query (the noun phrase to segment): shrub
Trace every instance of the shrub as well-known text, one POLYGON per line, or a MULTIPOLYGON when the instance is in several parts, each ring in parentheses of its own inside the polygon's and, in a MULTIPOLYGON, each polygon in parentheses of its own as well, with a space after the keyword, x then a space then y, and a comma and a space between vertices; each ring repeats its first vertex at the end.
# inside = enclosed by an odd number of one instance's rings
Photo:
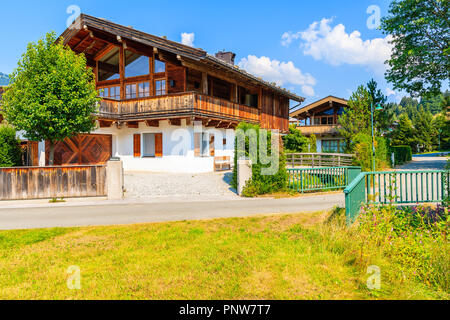
POLYGON ((309 152, 312 153, 317 153, 317 140, 316 135, 312 134, 309 138, 309 142, 310 148, 309 152))
POLYGON ((283 137, 284 146, 287 153, 297 153, 308 152, 308 148, 309 140, 304 136, 303 135, 300 130, 297 129, 295 125, 291 125, 289 128, 289 134, 283 137))
MULTIPOLYGON (((361 167, 363 171, 372 171, 373 152, 372 149, 372 139, 371 135, 363 133, 358 133, 354 138, 351 148, 355 156, 354 164, 361 167)), ((376 137, 375 142, 375 156, 376 170, 384 168, 388 166, 388 150, 385 138, 381 137, 376 137)))
MULTIPOLYGON (((272 175, 266 175, 262 174, 262 169, 271 166, 262 164, 259 156, 256 162, 252 164, 252 177, 251 179, 244 188, 243 193, 244 196, 249 197, 281 191, 287 190, 288 174, 286 168, 286 159, 282 145, 280 145, 279 164, 278 171, 272 175)), ((235 146, 234 166, 232 183, 232 187, 237 188, 237 180, 238 142, 238 135, 243 132, 247 132, 249 130, 255 130, 257 142, 257 154, 259 155, 260 145, 259 140, 260 128, 259 126, 246 123, 240 123, 237 128, 235 146)), ((245 158, 250 156, 249 150, 250 148, 249 138, 247 135, 245 138, 245 158)), ((267 155, 270 155, 271 147, 271 132, 268 130, 267 139, 267 155)))
POLYGON ((16 133, 15 129, 11 126, 6 124, 0 124, 0 167, 10 167, 17 166, 21 165, 21 160, 22 152, 20 144, 20 140, 16 139, 16 133))
POLYGON ((412 160, 412 150, 410 146, 402 145, 404 146, 393 146, 390 148, 392 153, 394 153, 395 163, 394 165, 399 165, 403 164, 412 160))
POLYGON ((381 253, 392 261, 398 275, 404 278, 412 278, 448 292, 450 281, 450 261, 447 256, 450 249, 448 238, 449 222, 448 208, 443 206, 431 207, 420 206, 414 207, 376 206, 371 205, 363 209, 357 224, 357 231, 361 236, 365 249, 360 250, 372 250, 376 247, 381 253))

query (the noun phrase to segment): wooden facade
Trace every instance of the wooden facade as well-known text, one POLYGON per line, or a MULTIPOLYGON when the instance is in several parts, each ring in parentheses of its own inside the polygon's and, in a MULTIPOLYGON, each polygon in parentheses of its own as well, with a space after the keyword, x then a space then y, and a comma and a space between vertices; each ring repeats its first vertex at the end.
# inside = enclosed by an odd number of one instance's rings
POLYGON ((92 68, 97 78, 97 88, 104 99, 100 105, 98 114, 99 120, 119 123, 154 120, 181 119, 198 120, 224 128, 233 128, 242 121, 260 124, 264 129, 276 129, 287 133, 289 124, 289 100, 304 102, 303 98, 270 83, 264 81, 241 70, 234 64, 209 55, 204 51, 148 34, 104 20, 82 14, 61 36, 61 40, 77 53, 83 53, 86 57, 88 66, 92 68))

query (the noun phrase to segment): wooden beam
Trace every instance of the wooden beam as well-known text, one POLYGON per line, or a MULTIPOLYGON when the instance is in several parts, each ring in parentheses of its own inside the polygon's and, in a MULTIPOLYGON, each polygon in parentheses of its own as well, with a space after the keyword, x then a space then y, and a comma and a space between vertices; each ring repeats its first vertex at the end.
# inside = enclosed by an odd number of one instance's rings
POLYGON ((85 36, 73 49, 73 51, 78 52, 78 49, 88 40, 92 39, 93 37, 93 33, 89 31, 88 35, 85 36))
POLYGON ((137 129, 139 128, 139 122, 137 121, 129 121, 131 122, 126 122, 128 128, 132 128, 137 129))
POLYGON ((101 59, 105 54, 107 54, 112 48, 117 47, 113 44, 107 44, 104 48, 99 51, 93 58, 95 59, 93 60, 97 60, 101 59))
POLYGON ((179 118, 177 119, 169 119, 169 124, 173 126, 181 126, 181 119, 179 118))
POLYGON ((146 125, 149 127, 159 127, 159 120, 149 120, 145 121, 146 125))
POLYGON ((206 95, 208 95, 209 92, 208 87, 208 77, 206 72, 202 72, 202 93, 206 95))
POLYGON ((97 121, 99 122, 99 127, 102 128, 108 128, 112 126, 113 122, 114 121, 101 120, 97 121))

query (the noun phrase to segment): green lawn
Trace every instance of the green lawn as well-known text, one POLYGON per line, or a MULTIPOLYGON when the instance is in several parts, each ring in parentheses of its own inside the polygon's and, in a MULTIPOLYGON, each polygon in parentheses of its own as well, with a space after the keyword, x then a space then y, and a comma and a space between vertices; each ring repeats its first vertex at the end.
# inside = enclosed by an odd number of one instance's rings
POLYGON ((346 235, 346 229, 326 223, 329 213, 279 215, 192 222, 183 222, 110 227, 96 227, 0 232, 0 299, 375 299, 391 299, 448 298, 447 294, 412 280, 406 280, 397 274, 388 260, 374 253, 368 261, 362 262, 358 259, 360 252, 353 247, 351 237, 346 235), (373 263, 381 267, 382 286, 380 291, 369 291, 366 286, 367 277, 366 268, 373 263), (81 290, 68 290, 66 269, 73 264, 81 268, 81 290))

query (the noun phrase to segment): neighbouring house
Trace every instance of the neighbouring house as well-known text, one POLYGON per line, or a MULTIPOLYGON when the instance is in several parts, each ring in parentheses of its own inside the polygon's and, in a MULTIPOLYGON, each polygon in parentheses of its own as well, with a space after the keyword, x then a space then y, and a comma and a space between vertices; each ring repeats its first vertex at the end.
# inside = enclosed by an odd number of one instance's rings
POLYGON ((347 100, 333 96, 329 96, 320 100, 310 104, 300 109, 290 113, 291 120, 290 123, 296 125, 303 135, 308 136, 315 135, 317 139, 317 153, 345 153, 346 143, 344 139, 338 132, 338 118, 347 106, 347 100))
POLYGON ((82 14, 59 38, 75 52, 85 54, 88 66, 95 72, 99 95, 103 98, 98 107, 97 129, 89 135, 81 135, 57 144, 55 155, 55 165, 76 164, 93 164, 104 163, 112 156, 122 159, 125 170, 135 171, 184 172, 200 173, 213 171, 217 160, 232 159, 234 152, 234 129, 242 121, 258 124, 265 129, 278 130, 282 133, 288 132, 290 99, 302 104, 303 98, 241 70, 234 64, 235 54, 231 52, 220 52, 212 56, 201 50, 149 34, 102 19, 82 14))

